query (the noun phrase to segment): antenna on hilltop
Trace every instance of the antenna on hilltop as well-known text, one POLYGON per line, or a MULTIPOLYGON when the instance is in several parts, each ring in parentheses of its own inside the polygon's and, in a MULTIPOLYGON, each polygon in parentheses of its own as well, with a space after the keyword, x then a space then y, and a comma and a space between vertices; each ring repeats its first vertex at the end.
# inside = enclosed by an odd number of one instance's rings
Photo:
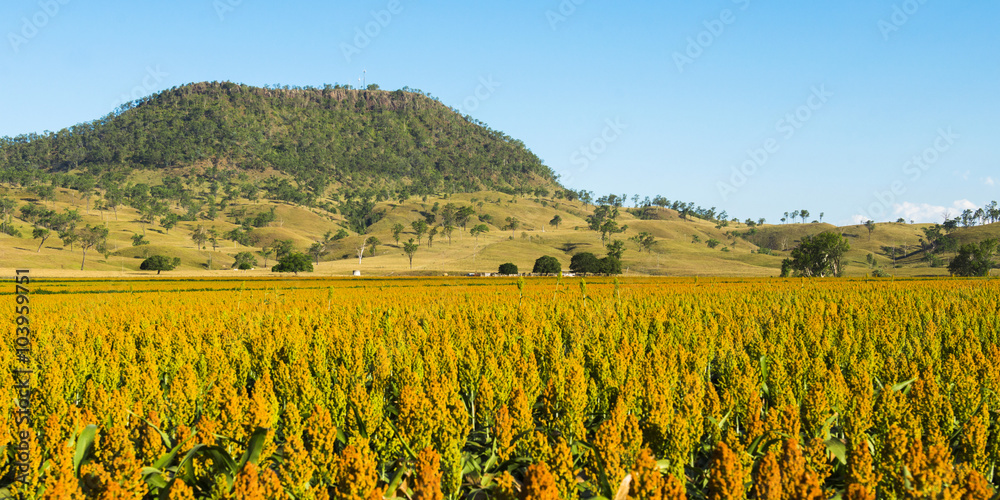
POLYGON ((366 70, 367 69, 363 70, 363 89, 367 89, 366 80, 366 70))

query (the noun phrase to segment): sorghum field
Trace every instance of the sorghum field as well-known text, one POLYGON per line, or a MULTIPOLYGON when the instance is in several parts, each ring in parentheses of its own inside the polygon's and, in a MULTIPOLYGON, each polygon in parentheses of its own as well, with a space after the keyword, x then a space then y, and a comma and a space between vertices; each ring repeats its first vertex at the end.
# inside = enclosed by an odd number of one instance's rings
POLYGON ((422 498, 465 498, 814 499, 991 498, 1000 461, 1000 286, 997 281, 609 279, 501 279, 30 281, 27 294, 30 349, 18 353, 14 283, 4 289, 3 396, 0 400, 1 498, 422 498), (20 382, 30 385, 30 420, 21 418, 20 382))

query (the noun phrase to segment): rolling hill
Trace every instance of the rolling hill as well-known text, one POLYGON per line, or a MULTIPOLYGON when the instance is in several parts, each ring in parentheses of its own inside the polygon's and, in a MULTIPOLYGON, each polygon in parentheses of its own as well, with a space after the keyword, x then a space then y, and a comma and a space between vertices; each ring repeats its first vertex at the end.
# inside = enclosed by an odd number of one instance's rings
MULTIPOLYGON (((495 272, 500 263, 512 262, 526 273, 540 255, 554 255, 566 269, 575 252, 607 253, 600 233, 590 230, 586 218, 596 212, 590 195, 561 188, 548 168, 520 142, 458 113, 419 91, 356 90, 344 87, 304 88, 259 88, 229 83, 199 83, 171 89, 124 106, 99 120, 51 133, 0 139, 0 271, 28 267, 49 275, 78 276, 149 275, 137 269, 145 257, 158 254, 181 259, 181 266, 169 275, 269 275, 275 258, 267 252, 275 242, 285 242, 298 252, 315 249, 318 275, 349 275, 354 271, 379 275, 495 272), (107 241, 84 252, 80 233, 89 226, 107 228, 107 241), (471 216, 445 237, 445 211, 468 206, 471 216), (259 266, 253 271, 232 271, 235 254, 254 252, 259 266), (432 240, 416 234, 412 223, 423 220, 440 233, 432 240), (411 265, 402 248, 411 237, 420 245, 411 265), (468 230, 483 223, 490 231, 475 239, 468 230), (381 243, 367 247, 359 262, 358 249, 371 237, 381 243), (404 228, 397 242, 392 228, 398 224, 404 228), (191 238, 196 232, 207 235, 203 244, 191 238), (517 220, 516 229, 508 230, 509 219, 517 220)), ((677 202, 629 210, 619 200, 618 224, 628 229, 609 238, 625 241, 624 274, 714 276, 775 276, 789 253, 805 236, 835 230, 849 238, 848 275, 864 275, 877 268, 897 276, 946 276, 947 252, 931 262, 920 249, 926 225, 882 223, 871 233, 863 226, 837 227, 819 223, 759 225, 718 221, 716 213, 677 202), (644 232, 654 238, 648 251, 630 239, 644 232)), ((1000 224, 954 230, 958 244, 1000 235, 1000 224)))

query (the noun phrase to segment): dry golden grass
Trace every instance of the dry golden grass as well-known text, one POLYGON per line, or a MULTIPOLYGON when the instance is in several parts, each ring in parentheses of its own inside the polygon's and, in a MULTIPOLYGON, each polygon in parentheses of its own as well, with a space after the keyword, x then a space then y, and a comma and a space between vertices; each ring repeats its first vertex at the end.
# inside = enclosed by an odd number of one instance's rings
MULTIPOLYGON (((513 262, 522 273, 531 271, 534 261, 542 255, 555 256, 567 271, 571 255, 585 250, 601 257, 606 253, 599 234, 587 229, 584 217, 594 210, 579 203, 553 199, 539 200, 493 192, 456 194, 448 198, 411 199, 401 204, 395 201, 380 203, 387 216, 369 229, 382 243, 373 257, 367 252, 359 264, 356 249, 364 237, 355 234, 334 244, 316 267, 315 276, 346 276, 359 269, 364 275, 453 274, 496 271, 500 263, 513 262), (472 205, 478 213, 491 215, 490 231, 476 241, 467 230, 480 222, 475 215, 465 229, 457 228, 450 241, 441 233, 430 246, 425 235, 411 265, 402 250, 402 243, 415 236, 409 224, 423 218, 420 212, 430 212, 435 204, 472 205), (505 231, 500 228, 508 216, 516 217, 521 224, 517 231, 505 231), (406 228, 398 244, 392 240, 391 227, 398 222, 406 228), (564 220, 557 230, 548 223, 557 214, 564 220)), ((758 236, 750 241, 729 235, 731 231, 745 232, 749 229, 741 223, 719 228, 713 223, 697 219, 685 220, 672 210, 661 210, 661 220, 640 220, 622 210, 619 223, 628 225, 628 232, 613 237, 627 242, 622 267, 627 275, 776 277, 782 261, 804 236, 835 229, 847 235, 853 249, 848 253, 848 276, 864 276, 870 271, 865 257, 873 252, 884 270, 898 276, 947 276, 946 267, 932 268, 917 255, 901 260, 896 269, 882 247, 901 246, 909 255, 918 249, 925 225, 880 223, 870 238, 864 226, 835 227, 829 224, 787 224, 758 227, 758 236), (644 230, 657 238, 652 252, 641 252, 630 238, 644 230), (786 249, 771 255, 757 254, 755 242, 786 249), (714 250, 706 245, 711 238, 721 242, 714 250)), ((217 230, 220 235, 236 227, 232 218, 222 214, 213 221, 182 222, 168 232, 157 224, 139 224, 139 214, 131 208, 119 208, 117 214, 86 209, 86 201, 61 188, 54 201, 45 204, 50 210, 79 209, 84 224, 106 224, 110 230, 108 257, 89 250, 84 271, 80 271, 82 253, 78 246, 65 247, 55 235, 38 251, 38 240, 30 239, 31 226, 16 220, 24 238, 0 235, 0 262, 4 269, 30 268, 51 276, 148 276, 156 274, 137 270, 144 257, 159 254, 181 258, 181 267, 166 274, 173 276, 271 276, 262 257, 258 257, 260 269, 243 272, 229 270, 236 252, 261 251, 220 238, 217 248, 198 249, 189 236, 199 226, 217 230), (133 248, 131 236, 143 232, 152 244, 133 248)), ((291 239, 297 251, 305 251, 324 234, 347 226, 342 216, 287 204, 241 200, 235 207, 247 209, 251 215, 275 207, 278 221, 258 230, 261 247, 279 239, 291 239)), ((961 231, 960 241, 979 239, 1000 234, 1000 224, 961 231)), ((31 195, 14 195, 22 205, 31 195)), ((275 260, 267 259, 268 269, 275 260)))

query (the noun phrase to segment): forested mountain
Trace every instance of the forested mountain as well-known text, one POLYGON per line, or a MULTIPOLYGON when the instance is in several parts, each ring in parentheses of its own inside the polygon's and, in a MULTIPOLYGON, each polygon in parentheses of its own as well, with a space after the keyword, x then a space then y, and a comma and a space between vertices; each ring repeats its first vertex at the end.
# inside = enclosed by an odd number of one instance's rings
POLYGON ((335 85, 321 88, 255 87, 225 82, 211 82, 176 87, 124 105, 103 118, 56 132, 0 138, 0 182, 27 187, 51 179, 51 174, 71 172, 92 178, 97 187, 123 181, 137 170, 159 170, 198 165, 230 172, 278 172, 281 179, 272 178, 272 190, 283 189, 286 196, 307 204, 325 196, 332 185, 351 190, 374 190, 388 197, 439 192, 468 192, 481 190, 520 191, 556 183, 553 172, 521 142, 459 113, 417 90, 381 91, 374 85, 363 91, 335 85))

